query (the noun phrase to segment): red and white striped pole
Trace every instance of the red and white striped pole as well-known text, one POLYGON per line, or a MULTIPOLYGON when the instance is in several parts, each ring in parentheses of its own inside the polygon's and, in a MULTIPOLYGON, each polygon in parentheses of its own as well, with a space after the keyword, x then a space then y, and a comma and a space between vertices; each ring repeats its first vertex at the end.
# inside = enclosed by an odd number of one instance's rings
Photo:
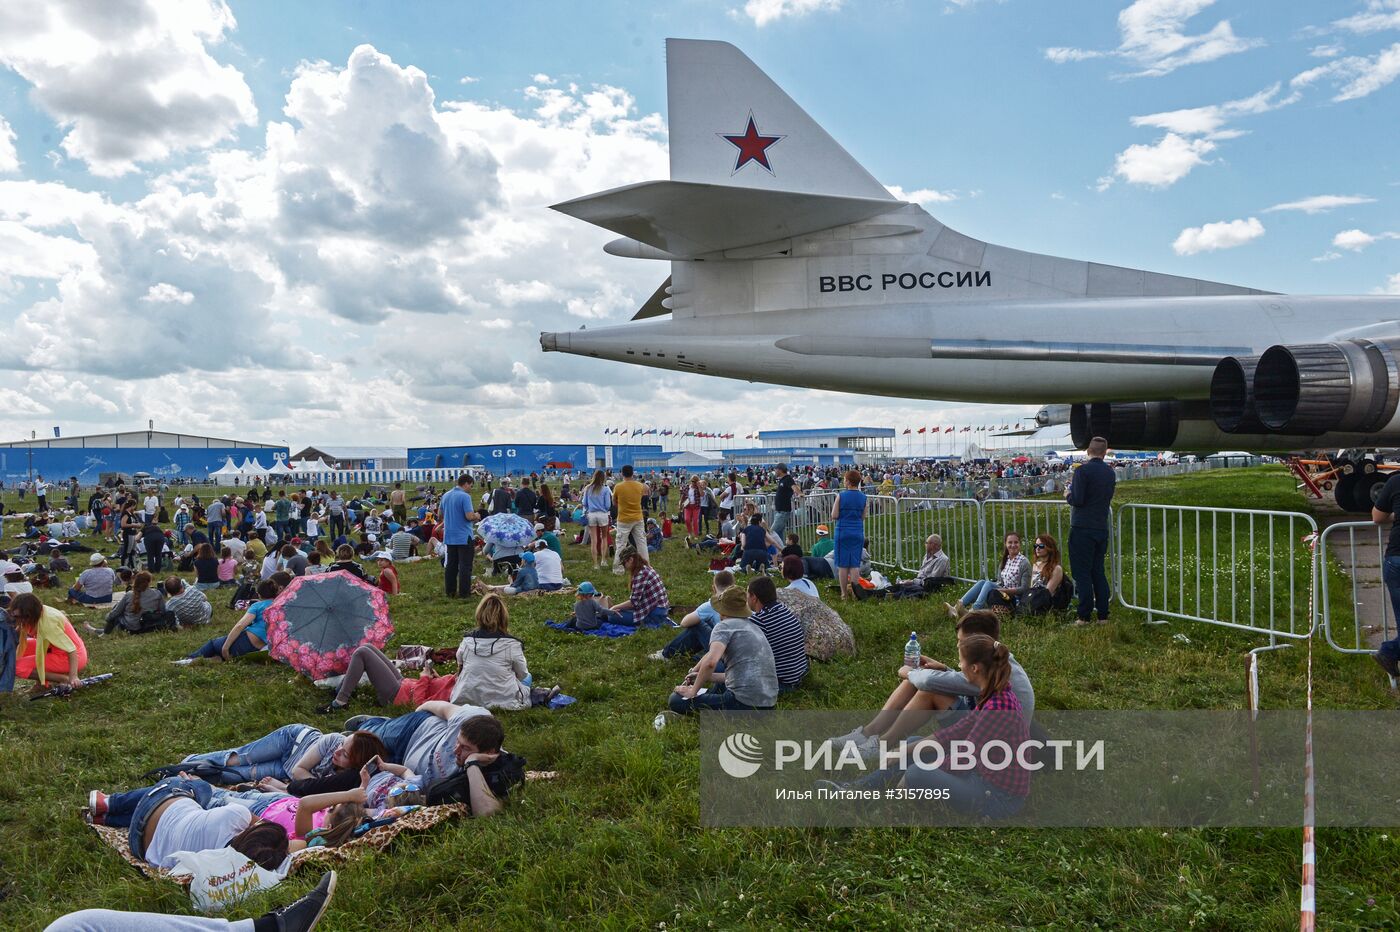
MULTIPOLYGON (((1308 642, 1305 730, 1303 846, 1300 909, 1300 932, 1314 932, 1316 925, 1316 902, 1315 891, 1316 869, 1315 826, 1315 786, 1312 725, 1313 691, 1312 667, 1313 663, 1313 634, 1310 630, 1308 642)), ((1308 541, 1315 554, 1316 534, 1309 536, 1308 541)), ((1311 593, 1309 603, 1309 620, 1313 621, 1313 606, 1311 593)))

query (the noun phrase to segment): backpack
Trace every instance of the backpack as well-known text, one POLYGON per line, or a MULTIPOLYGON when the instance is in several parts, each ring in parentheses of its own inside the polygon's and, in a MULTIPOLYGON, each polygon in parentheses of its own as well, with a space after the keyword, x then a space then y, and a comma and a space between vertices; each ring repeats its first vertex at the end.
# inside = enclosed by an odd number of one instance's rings
MULTIPOLYGON (((512 789, 524 782, 526 759, 503 749, 493 763, 479 768, 488 787, 496 798, 504 803, 512 789)), ((470 797, 468 777, 468 768, 463 768, 456 773, 437 781, 428 787, 426 804, 430 806, 461 802, 470 808, 470 797)))

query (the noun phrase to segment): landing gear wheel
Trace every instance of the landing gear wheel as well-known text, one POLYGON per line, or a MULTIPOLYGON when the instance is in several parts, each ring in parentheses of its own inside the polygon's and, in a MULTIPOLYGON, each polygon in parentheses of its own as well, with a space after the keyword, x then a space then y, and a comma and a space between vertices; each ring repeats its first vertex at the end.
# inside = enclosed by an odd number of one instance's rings
POLYGON ((1357 511, 1369 514, 1381 487, 1386 479, 1385 474, 1375 471, 1368 473, 1363 472, 1355 490, 1354 498, 1358 506, 1357 511))
POLYGON ((1355 496, 1359 478, 1359 473, 1355 469, 1347 470, 1344 466, 1343 473, 1337 480, 1333 489, 1334 501, 1343 512, 1354 513, 1358 511, 1357 502, 1355 496))

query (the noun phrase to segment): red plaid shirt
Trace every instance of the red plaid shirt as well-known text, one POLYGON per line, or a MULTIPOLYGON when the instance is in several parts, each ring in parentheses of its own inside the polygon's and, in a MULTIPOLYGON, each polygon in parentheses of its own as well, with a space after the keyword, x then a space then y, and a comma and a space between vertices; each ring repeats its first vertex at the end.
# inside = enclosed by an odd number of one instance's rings
POLYGON ((659 573, 652 567, 644 564, 639 572, 630 581, 630 599, 635 619, 641 619, 657 607, 669 608, 668 595, 659 573))
MULTIPOLYGON (((977 750, 976 773, 993 786, 1013 796, 1024 797, 1029 794, 1031 774, 1016 761, 1016 753, 1029 736, 1021 705, 1012 689, 1008 686, 990 697, 950 726, 939 728, 928 740, 939 742, 947 753, 950 742, 957 740, 970 740, 977 750), (1010 746, 1012 756, 1010 764, 1002 770, 992 770, 985 767, 981 759, 981 748, 992 740, 1001 740, 1010 746)), ((992 755, 994 760, 1000 761, 1003 754, 999 750, 992 755)), ((948 769, 946 757, 943 769, 948 769)))

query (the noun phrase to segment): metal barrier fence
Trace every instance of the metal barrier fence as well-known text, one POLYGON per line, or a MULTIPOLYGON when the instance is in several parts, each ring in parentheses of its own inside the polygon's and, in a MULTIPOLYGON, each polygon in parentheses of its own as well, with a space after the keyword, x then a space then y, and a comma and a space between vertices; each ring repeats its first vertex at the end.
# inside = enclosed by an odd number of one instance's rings
POLYGON ((1382 566, 1389 528, 1367 521, 1338 523, 1324 529, 1318 540, 1320 587, 1318 605, 1324 634, 1329 645, 1343 653, 1372 653, 1367 629, 1378 627, 1382 640, 1395 637, 1396 625, 1390 599, 1384 585, 1382 566), (1333 630, 1333 593, 1346 594, 1350 601, 1352 629, 1349 634, 1333 630), (1334 569, 1347 577, 1345 586, 1334 590, 1330 581, 1334 569), (1362 579, 1363 570, 1375 570, 1370 581, 1362 579), (1380 626, 1367 625, 1366 621, 1379 616, 1380 626), (1374 608, 1378 603, 1380 607, 1378 614, 1374 608))
POLYGON ((951 576, 969 582, 984 578, 985 564, 982 503, 968 498, 903 498, 897 500, 898 568, 909 573, 917 572, 926 554, 926 539, 935 532, 942 540, 942 549, 949 555, 951 576))
POLYGON ((1291 639, 1306 638, 1314 629, 1313 594, 1317 592, 1317 563, 1306 538, 1318 530, 1312 517, 1303 513, 1130 503, 1117 510, 1115 574, 1119 601, 1128 608, 1145 612, 1150 622, 1159 616, 1202 622, 1291 639))
POLYGON ((1064 500, 1048 499, 1034 499, 988 500, 981 503, 983 518, 984 575, 980 578, 996 578, 1000 569, 1002 545, 1007 534, 1014 533, 1020 534, 1023 553, 1034 563, 1034 553, 1031 545, 1036 536, 1048 533, 1055 539, 1068 573, 1068 542, 1070 507, 1064 500))

